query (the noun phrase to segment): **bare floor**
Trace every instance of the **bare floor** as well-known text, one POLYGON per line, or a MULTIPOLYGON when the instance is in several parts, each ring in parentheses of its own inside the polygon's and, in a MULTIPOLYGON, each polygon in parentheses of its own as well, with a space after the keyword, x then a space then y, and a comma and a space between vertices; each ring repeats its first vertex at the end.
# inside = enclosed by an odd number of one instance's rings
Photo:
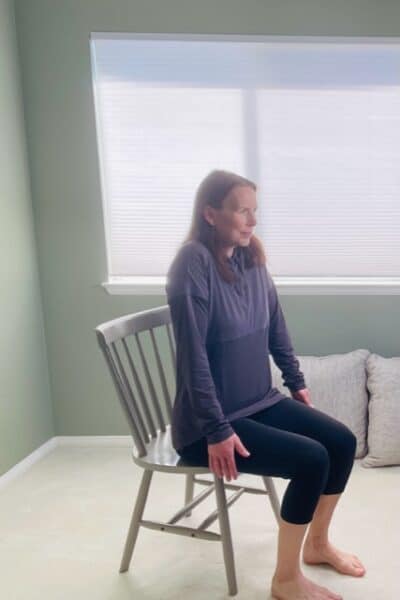
MULTIPOLYGON (((220 543, 194 539, 141 528, 129 571, 119 574, 119 565, 142 470, 133 463, 128 447, 67 447, 59 446, 24 473, 0 488, 0 597, 9 600, 89 600, 156 600, 187 599, 196 600, 229 598, 220 543)), ((365 469, 356 459, 348 485, 338 505, 332 521, 330 540, 336 546, 359 556, 368 572, 361 578, 341 575, 328 566, 302 566, 304 575, 342 595, 347 600, 397 600, 400 596, 399 566, 400 546, 400 467, 365 469)), ((271 579, 275 566, 278 527, 267 497, 244 494, 229 510, 234 547, 239 599, 268 600, 271 579)), ((144 519, 167 520, 181 507, 184 496, 184 476, 154 473, 144 519)), ((182 522, 195 526, 215 508, 215 498, 211 495, 182 522)), ((242 475, 237 482, 263 487, 261 477, 242 475)), ((273 478, 280 498, 288 484, 288 480, 273 478)), ((218 521, 209 529, 219 531, 218 521)), ((195 494, 205 487, 195 486, 195 494)))

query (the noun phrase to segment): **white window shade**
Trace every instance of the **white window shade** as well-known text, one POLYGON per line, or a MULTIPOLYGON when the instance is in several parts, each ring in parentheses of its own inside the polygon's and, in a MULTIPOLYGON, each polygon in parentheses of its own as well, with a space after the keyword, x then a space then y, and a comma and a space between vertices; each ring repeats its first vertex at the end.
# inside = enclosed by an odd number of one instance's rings
POLYGON ((255 231, 265 245, 274 279, 323 281, 353 278, 397 285, 400 278, 400 45, 394 41, 297 39, 235 36, 153 36, 93 34, 91 43, 109 278, 123 282, 138 278, 164 278, 169 265, 189 228, 197 185, 214 168, 228 169, 254 180, 258 186, 258 223, 255 231))
POLYGON ((266 220, 262 218, 262 238, 268 240, 273 270, 281 275, 312 276, 400 276, 400 89, 286 90, 263 90, 257 96, 259 111, 260 182, 266 202, 266 220))

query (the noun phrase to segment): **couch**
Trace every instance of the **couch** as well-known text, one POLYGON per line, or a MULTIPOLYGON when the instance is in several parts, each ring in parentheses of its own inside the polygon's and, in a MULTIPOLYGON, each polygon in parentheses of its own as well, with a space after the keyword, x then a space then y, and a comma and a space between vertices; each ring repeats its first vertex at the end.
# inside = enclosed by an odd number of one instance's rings
MULTIPOLYGON (((347 353, 322 356, 305 356, 297 355, 301 369, 304 374, 307 387, 310 391, 313 405, 318 409, 341 421, 351 429, 357 438, 357 445, 355 459, 359 458, 362 466, 367 468, 394 465, 400 465, 400 357, 385 358, 366 349, 359 349, 347 353)), ((289 389, 283 386, 281 373, 271 359, 271 368, 273 385, 286 395, 290 395, 289 389)))

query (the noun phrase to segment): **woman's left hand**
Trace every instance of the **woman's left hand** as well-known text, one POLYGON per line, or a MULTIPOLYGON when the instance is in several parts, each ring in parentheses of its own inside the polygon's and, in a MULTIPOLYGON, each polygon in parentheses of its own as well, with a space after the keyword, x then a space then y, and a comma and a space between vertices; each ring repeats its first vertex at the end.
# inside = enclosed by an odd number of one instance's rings
POLYGON ((303 389, 295 391, 291 391, 291 394, 294 399, 304 403, 305 404, 311 407, 315 407, 314 406, 311 402, 310 393, 307 387, 303 389))

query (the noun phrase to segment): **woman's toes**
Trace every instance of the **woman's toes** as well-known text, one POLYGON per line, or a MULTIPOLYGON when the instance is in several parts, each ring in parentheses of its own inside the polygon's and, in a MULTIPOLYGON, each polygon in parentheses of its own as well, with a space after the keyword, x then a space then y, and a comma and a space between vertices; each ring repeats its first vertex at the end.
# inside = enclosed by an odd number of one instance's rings
POLYGON ((353 562, 352 564, 355 569, 360 573, 364 573, 365 572, 365 568, 358 562, 353 562))
POLYGON ((326 592, 328 596, 329 599, 336 600, 342 600, 342 596, 339 595, 326 588, 323 588, 324 592, 326 592))

